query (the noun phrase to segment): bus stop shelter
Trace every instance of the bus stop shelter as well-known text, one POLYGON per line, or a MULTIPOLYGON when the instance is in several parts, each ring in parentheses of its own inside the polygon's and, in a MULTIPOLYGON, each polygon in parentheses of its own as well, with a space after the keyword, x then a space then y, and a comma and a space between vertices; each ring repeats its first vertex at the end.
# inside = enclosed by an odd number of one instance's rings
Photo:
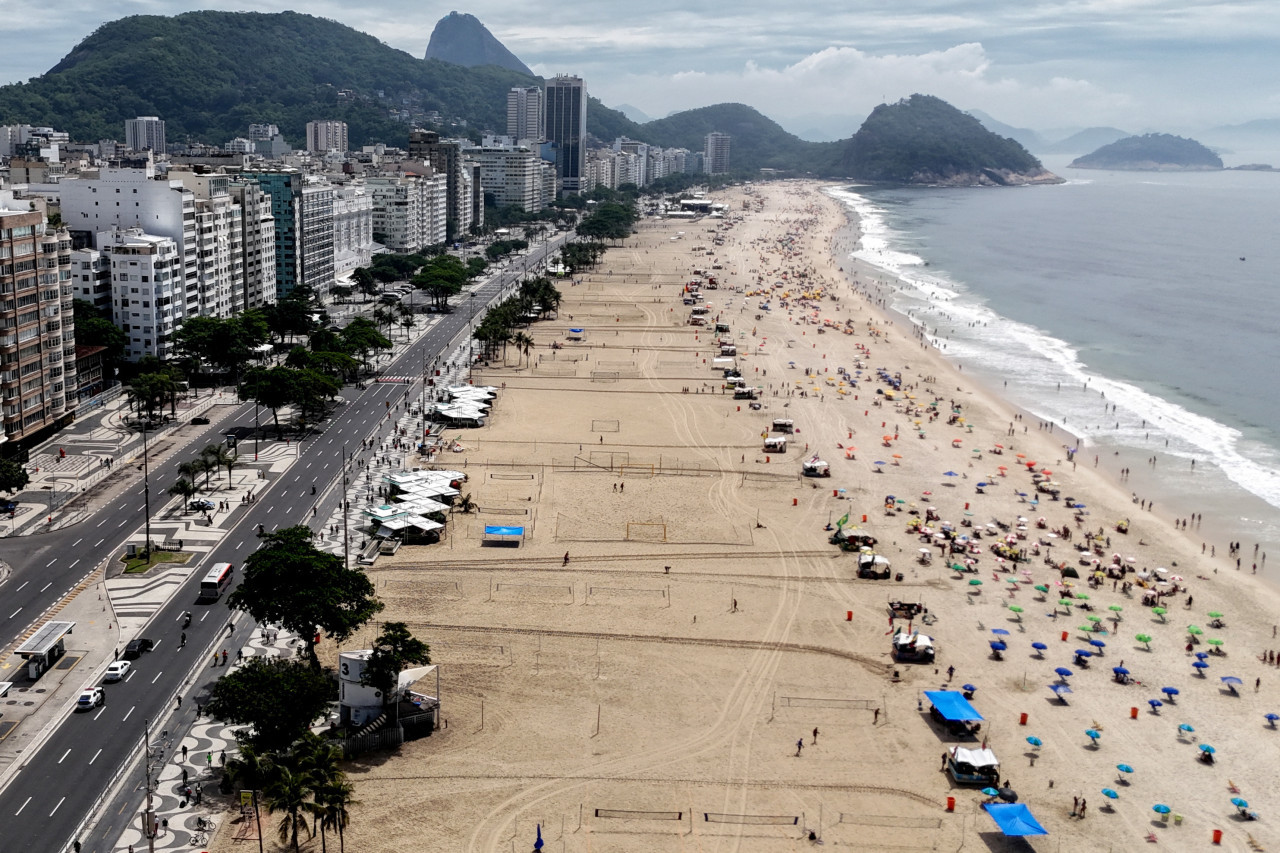
POLYGON ((36 680, 65 654, 65 637, 73 632, 75 621, 50 621, 42 626, 15 651, 26 663, 29 679, 36 680))

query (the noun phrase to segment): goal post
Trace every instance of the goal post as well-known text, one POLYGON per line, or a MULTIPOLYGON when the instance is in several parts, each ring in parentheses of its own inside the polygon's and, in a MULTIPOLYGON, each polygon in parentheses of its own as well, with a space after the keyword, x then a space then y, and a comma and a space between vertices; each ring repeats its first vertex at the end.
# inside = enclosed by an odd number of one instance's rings
POLYGON ((662 542, 667 542, 667 527, 666 523, 644 522, 627 522, 625 537, 627 541, 662 542))
POLYGON ((651 464, 635 463, 625 463, 620 466, 619 471, 621 477, 631 476, 638 478, 653 478, 655 475, 655 465, 651 464))

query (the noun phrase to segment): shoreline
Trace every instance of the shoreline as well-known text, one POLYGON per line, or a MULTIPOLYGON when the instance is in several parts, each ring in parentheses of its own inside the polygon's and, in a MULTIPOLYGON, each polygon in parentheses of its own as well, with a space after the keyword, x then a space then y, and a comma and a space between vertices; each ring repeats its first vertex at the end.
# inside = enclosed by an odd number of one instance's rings
MULTIPOLYGON (((1143 590, 1087 589, 1075 546, 1087 532, 1062 501, 1026 504, 1016 492, 1035 493, 1018 452, 1049 466, 1062 457, 1060 435, 1007 432, 1014 408, 918 337, 842 275, 830 242, 849 222, 845 207, 814 182, 782 182, 716 192, 729 207, 727 221, 646 221, 563 293, 562 316, 532 324, 536 348, 475 370, 475 383, 501 387, 485 428, 450 432, 465 452, 439 462, 466 472, 477 513, 451 515, 447 543, 402 549, 367 570, 387 608, 379 618, 405 621, 441 665, 445 729, 352 769, 359 802, 346 837, 365 853, 390 853, 429 822, 436 849, 496 853, 532 842, 537 825, 565 853, 699 849, 771 852, 804 843, 807 833, 860 850, 960 849, 975 831, 993 849, 1004 850, 975 788, 954 785, 939 770, 939 752, 957 743, 929 717, 922 692, 973 683, 985 741, 1002 760, 1002 773, 1064 849, 1086 849, 1100 832, 1138 846, 1152 829, 1175 850, 1203 846, 1210 827, 1225 829, 1230 849, 1243 849, 1245 830, 1274 845, 1270 824, 1235 824, 1225 787, 1229 778, 1264 816, 1274 811, 1276 770, 1249 755, 1269 734, 1261 713, 1280 708, 1280 676, 1257 662, 1277 600, 1263 585, 1186 571, 1194 607, 1179 593, 1159 621, 1140 601, 1143 590), (706 290, 711 315, 731 326, 742 376, 763 389, 757 409, 727 393, 713 359, 719 334, 688 324, 682 287, 711 254, 742 292, 706 290), (940 655, 933 665, 895 662, 890 658, 885 605, 889 600, 923 602, 940 655), (1226 650, 1204 679, 1191 675, 1182 625, 1215 608, 1226 612, 1226 650), (974 537, 976 573, 955 573, 935 536, 924 561, 916 523, 932 508, 974 537), (828 523, 843 514, 890 560, 897 579, 859 580, 854 556, 829 545, 828 523), (517 549, 486 545, 483 527, 500 522, 527 526, 517 549), (1097 809, 1122 760, 1138 770, 1113 810, 1097 809), (779 417, 798 428, 786 453, 763 449, 761 437, 779 417), (1183 692, 1164 712, 1129 716, 1165 684, 1183 692), (1102 636, 1108 646, 1090 668, 1072 663, 1072 650, 1102 636), (1216 677, 1230 673, 1267 682, 1228 698, 1216 677), (1067 664, 1074 692, 1064 705, 1044 688, 1067 664), (830 464, 830 478, 801 477, 800 462, 817 454, 830 464), (990 551, 1007 536, 1030 558, 1013 565, 990 551), (1151 803, 1169 803, 1185 825, 1151 823, 1151 803), (1212 768, 1194 762, 1197 742, 1215 743, 1221 760, 1212 768), (877 368, 902 375, 903 394, 887 399, 877 368), (1127 661, 1135 680, 1123 685, 1110 678, 1110 666, 1127 661), (1094 802, 1087 821, 1070 815, 1074 795, 1094 802), (759 308, 756 280, 787 307, 759 308), (1006 631, 1007 652, 991 653, 992 629, 1006 631), (1193 724, 1198 742, 1175 733, 1178 722, 1193 724), (855 385, 836 376, 841 367, 861 370, 855 385), (1064 561, 1082 577, 1062 577, 1052 566, 1064 561), (1081 734, 1089 727, 1103 731, 1101 745, 1081 734), (586 328, 585 340, 569 340, 569 327, 586 328)), ((1105 530, 1134 568, 1193 564, 1189 544, 1144 517, 1126 538, 1105 530)), ((1064 492, 1090 504, 1089 530, 1129 506, 1102 472, 1053 468, 1064 492)), ((342 647, 365 649, 377 626, 367 626, 342 647)), ((335 663, 338 644, 324 644, 325 663, 335 663)))

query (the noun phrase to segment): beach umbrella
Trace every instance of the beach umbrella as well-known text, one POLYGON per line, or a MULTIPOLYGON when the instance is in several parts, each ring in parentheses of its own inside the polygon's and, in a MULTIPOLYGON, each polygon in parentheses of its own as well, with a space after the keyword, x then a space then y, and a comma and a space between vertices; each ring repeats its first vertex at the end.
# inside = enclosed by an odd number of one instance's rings
POLYGON ((1122 605, 1114 604, 1108 607, 1109 610, 1117 613, 1121 612, 1123 609, 1122 605))
POLYGON ((1208 638, 1205 642, 1212 646, 1219 646, 1223 645, 1224 641, 1219 638, 1208 638))
POLYGON ((1118 792, 1110 788, 1104 788, 1100 790, 1102 794, 1109 799, 1114 800, 1119 798, 1118 792))
POLYGON ((1248 808, 1249 804, 1247 801, 1242 798, 1238 797, 1234 797, 1230 799, 1231 803, 1238 808, 1243 809, 1248 808))
POLYGON ((1154 713, 1159 713, 1158 710, 1164 704, 1161 700, 1157 699, 1151 699, 1147 701, 1151 707, 1154 713))
POLYGON ((1084 600, 1086 601, 1090 599, 1090 595, 1083 593, 1075 593, 1074 597, 1077 600, 1084 600))
POLYGON ((1243 684, 1242 680, 1238 677, 1232 676, 1225 676, 1220 679, 1223 683, 1233 686, 1239 686, 1243 684))
POLYGON ((1006 787, 999 788, 999 798, 1006 803, 1015 803, 1018 799, 1017 793, 1010 788, 1006 787))
POLYGON ((1006 636, 1010 634, 1008 630, 1001 628, 995 628, 991 629, 992 633, 998 635, 1002 635, 1006 636))
POLYGON ((1203 661, 1208 657, 1208 653, 1204 652, 1196 652, 1194 656, 1199 660, 1203 661))
POLYGON ((878 466, 882 466, 886 464, 885 462, 881 461, 876 461, 872 464, 878 466))
POLYGON ((1090 639, 1089 641, 1090 645, 1102 650, 1106 645, 1104 641, 1097 639, 1090 639))
POLYGON ((1178 726, 1178 730, 1179 734, 1186 733, 1194 733, 1195 729, 1190 724, 1183 723, 1178 726))
POLYGON ((1037 748, 1041 747, 1043 742, 1039 737, 1035 736, 1029 736, 1025 739, 1031 746, 1037 748))
POLYGON ((1031 644, 1032 648, 1036 650, 1039 653, 1039 657, 1043 658, 1043 652, 1047 649, 1047 645, 1042 642, 1036 641, 1031 644))
POLYGON ((1160 617, 1162 623, 1166 621, 1164 617, 1167 612, 1166 608, 1160 607, 1155 607, 1151 609, 1153 613, 1160 617))
POLYGON ((1276 728, 1276 721, 1280 719, 1280 714, 1270 712, 1264 715, 1264 717, 1270 724, 1272 728, 1276 728))
POLYGON ((998 790, 992 787, 982 788, 981 793, 989 797, 994 797, 998 796, 998 790))
POLYGON ((1116 666, 1118 667, 1113 667, 1113 673, 1120 675, 1129 675, 1130 671, 1124 667, 1116 666))
POLYGON ((1213 618, 1215 619, 1224 617, 1222 613, 1217 611, 1211 611, 1207 613, 1208 618, 1213 618))
POLYGON ((1096 624, 1101 622, 1102 618, 1098 616, 1094 615, 1090 615, 1086 617, 1086 621, 1096 624))
POLYGON ((1054 671, 1060 678, 1065 679, 1072 676, 1073 672, 1065 667, 1057 667, 1054 671))
POLYGON ((1042 593, 1048 593, 1049 589, 1048 585, 1040 584, 1036 584, 1033 588, 1038 591, 1042 593))
POLYGON ((1007 644, 1001 641, 993 641, 995 640, 989 642, 990 648, 994 651, 999 652, 1007 650, 1007 644))
POLYGON ((952 477, 960 476, 956 472, 952 471, 947 471, 943 473, 943 476, 952 477))
POLYGON ((1086 729, 1085 733, 1091 740, 1096 746, 1097 739, 1100 738, 1101 733, 1095 729, 1086 729))
POLYGON ((967 684, 962 685, 962 689, 967 692, 976 692, 977 688, 975 685, 966 683, 967 684))
POLYGON ((1077 657, 1082 658, 1088 658, 1092 656, 1093 652, 1089 650, 1077 649, 1074 653, 1077 657))
POLYGON ((1153 807, 1153 811, 1160 814, 1165 815, 1171 812, 1171 808, 1169 806, 1162 804, 1155 804, 1153 807))
POLYGON ((1203 676, 1203 670, 1209 668, 1209 664, 1205 661, 1201 660, 1197 660, 1190 665, 1194 668, 1200 671, 1203 676))
POLYGON ((1068 694, 1073 692, 1070 687, 1065 684, 1050 684, 1049 688, 1058 698, 1063 704, 1066 704, 1065 694, 1068 694))
POLYGON ((984 583, 981 579, 974 578, 969 580, 968 585, 973 586, 980 586, 984 583))
POLYGON ((1071 599, 1063 598, 1058 600, 1058 604, 1068 609, 1072 606, 1073 602, 1071 599))
MULTIPOLYGON (((1008 609, 1012 612, 1016 614, 1021 614, 1025 610, 1017 605, 1011 605, 1008 609)), ((1021 617, 1018 615, 1018 621, 1021 621, 1021 617)))
POLYGON ((1162 687, 1161 692, 1165 694, 1167 699, 1171 702, 1173 701, 1173 697, 1179 695, 1179 689, 1172 687, 1162 687))
POLYGON ((1136 635, 1135 639, 1139 642, 1145 643, 1149 651, 1149 644, 1152 640, 1152 638, 1149 634, 1141 633, 1136 635))
POLYGON ((1216 753, 1216 749, 1212 746, 1206 743, 1199 744, 1200 751, 1211 755, 1216 753))
POLYGON ((1203 630, 1197 626, 1193 625, 1189 625, 1187 628, 1187 633, 1194 635, 1203 635, 1203 630))
MULTIPOLYGON (((1116 767, 1120 774, 1132 774, 1134 772, 1134 768, 1127 764, 1118 764, 1116 767)), ((1124 778, 1124 775, 1119 775, 1117 778, 1117 783, 1127 784, 1124 778)))

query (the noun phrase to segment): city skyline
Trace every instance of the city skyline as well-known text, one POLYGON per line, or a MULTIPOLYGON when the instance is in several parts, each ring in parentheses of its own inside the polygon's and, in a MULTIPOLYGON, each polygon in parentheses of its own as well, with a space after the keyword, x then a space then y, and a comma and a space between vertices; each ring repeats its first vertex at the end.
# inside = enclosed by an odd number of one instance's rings
MULTIPOLYGON (((483 0, 461 10, 475 15, 512 51, 544 78, 568 72, 592 81, 591 92, 609 106, 630 105, 653 117, 723 102, 746 102, 805 139, 849 137, 874 105, 920 92, 937 95, 963 109, 979 109, 1006 123, 1048 131, 1111 124, 1132 132, 1155 130, 1177 132, 1280 115, 1272 47, 1280 30, 1280 9, 1240 0, 1212 5, 1153 1, 1142 5, 1106 0, 1068 6, 1027 6, 1000 0, 939 7, 929 0, 894 5, 876 0, 853 9, 821 0, 806 15, 781 18, 759 3, 736 4, 731 15, 660 3, 658 8, 608 2, 572 10, 536 1, 517 16, 509 5, 483 0)), ((46 72, 98 25, 132 14, 178 14, 193 7, 177 0, 113 0, 93 5, 74 0, 65 17, 19 16, 0 22, 0 37, 7 48, 0 59, 0 81, 23 80, 46 72)), ((420 58, 445 7, 426 10, 399 0, 377 0, 358 9, 324 0, 306 11, 342 22, 420 58)), ((287 10, 289 3, 267 0, 254 8, 266 12, 287 10)), ((198 8, 232 10, 230 3, 207 2, 198 8)))

